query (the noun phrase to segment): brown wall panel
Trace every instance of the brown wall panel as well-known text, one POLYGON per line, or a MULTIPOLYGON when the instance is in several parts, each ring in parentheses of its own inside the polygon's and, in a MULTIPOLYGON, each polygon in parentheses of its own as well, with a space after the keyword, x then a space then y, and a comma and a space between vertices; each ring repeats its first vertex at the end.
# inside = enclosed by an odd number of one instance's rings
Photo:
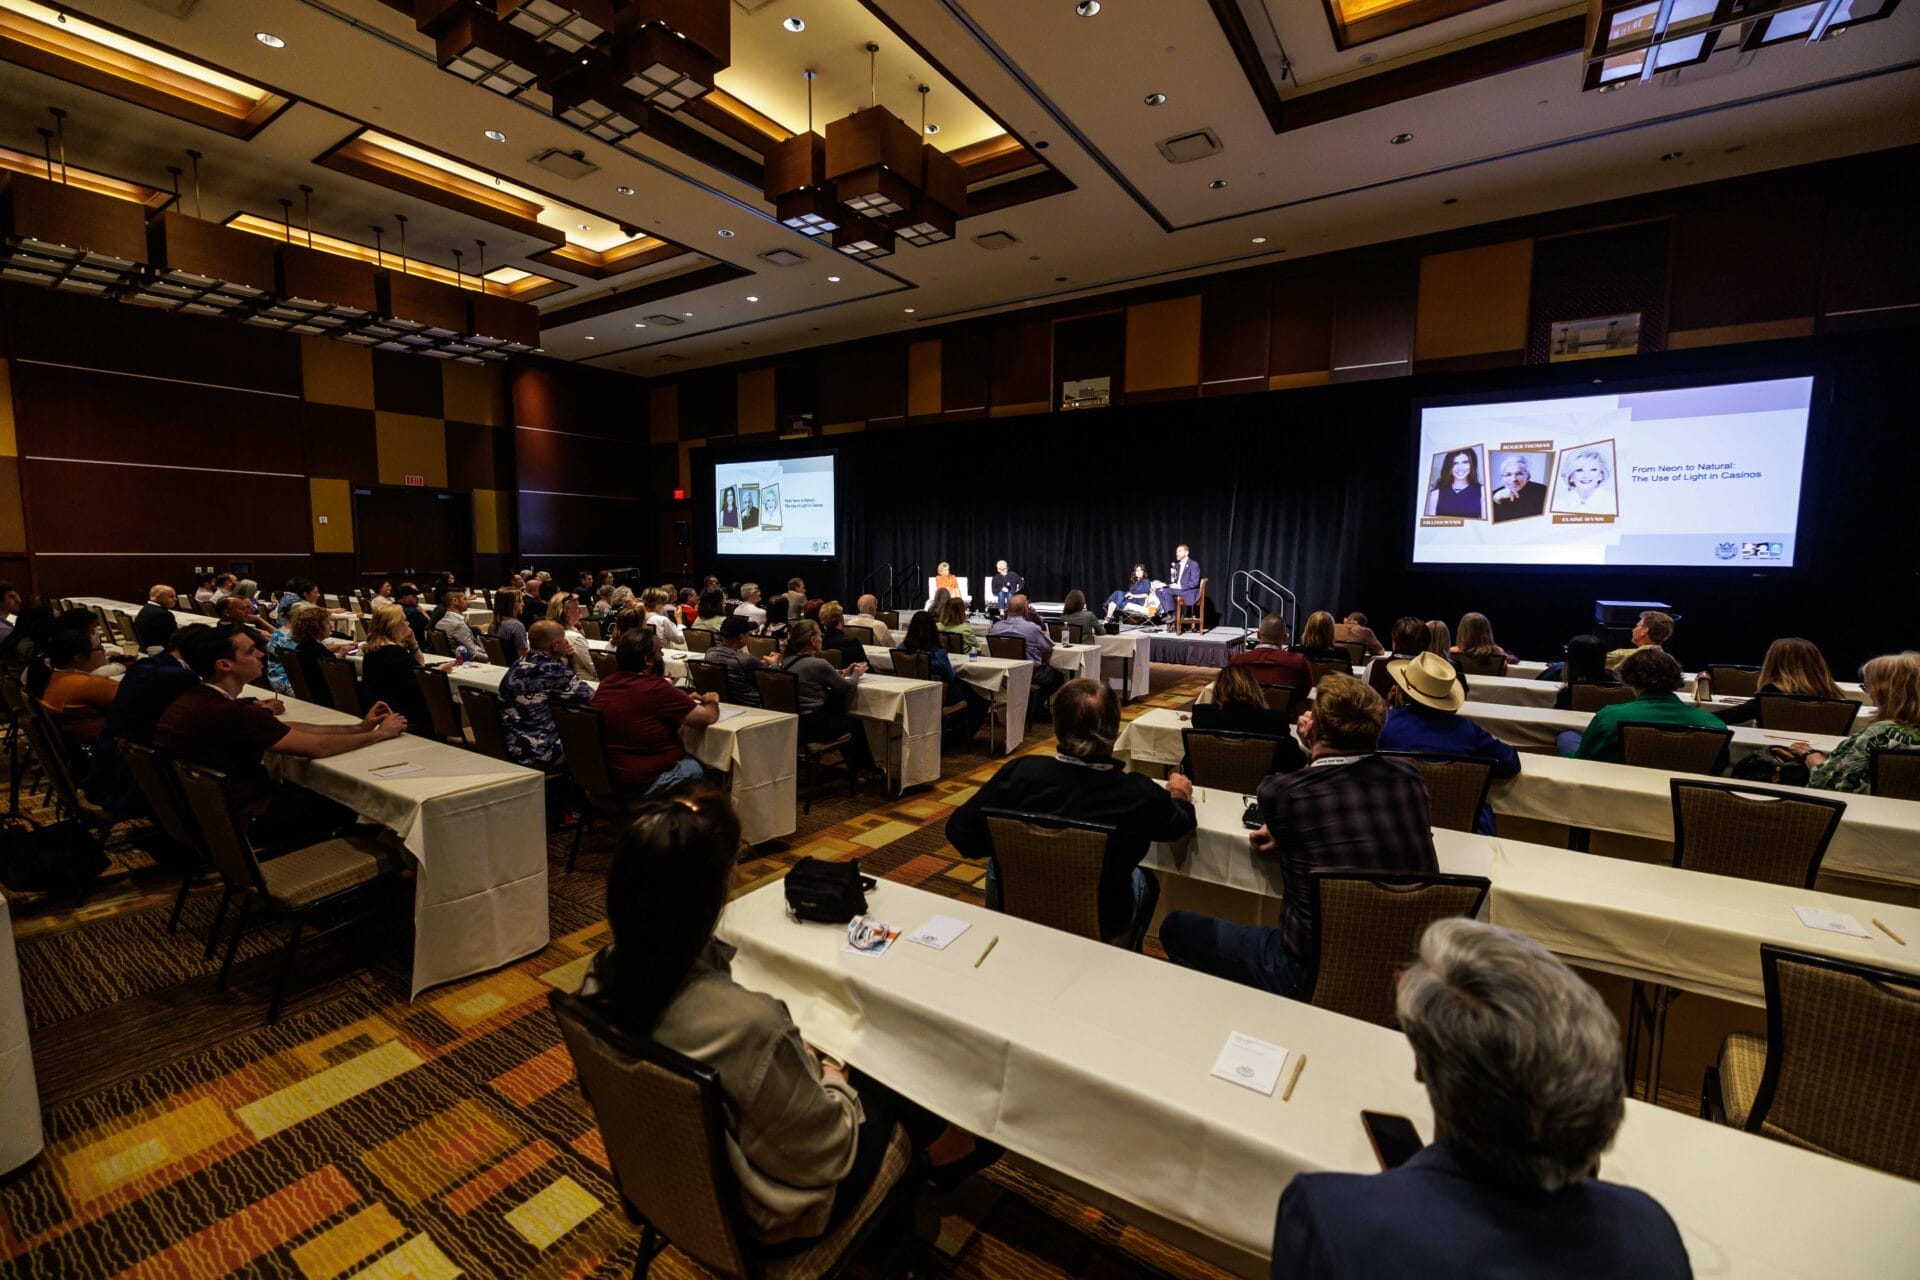
POLYGON ((870 425, 897 426, 903 424, 907 411, 907 357, 905 340, 883 339, 864 344, 862 353, 866 387, 866 418, 870 425))
POLYGON ((194 501, 172 482, 189 473, 111 468, 132 483, 114 486, 115 500, 102 501, 104 468, 82 463, 24 459, 22 476, 36 552, 178 552, 181 556, 307 553, 312 545, 308 530, 308 482, 305 476, 247 476, 244 510, 234 501, 194 501))
POLYGON ((310 475, 342 477, 354 483, 366 485, 378 482, 377 444, 374 411, 308 402, 301 406, 302 435, 306 449, 306 469, 310 475))
POLYGON ((1667 293, 1669 222, 1663 219, 1544 239, 1536 241, 1526 357, 1529 363, 1547 363, 1553 323, 1639 312, 1641 352, 1664 351, 1667 328, 1667 293))
POLYGON ((1822 241, 1826 262, 1819 307, 1828 327, 1854 327, 1865 324, 1908 323, 1920 318, 1920 239, 1914 235, 1914 209, 1920 206, 1920 160, 1869 175, 1852 176, 1833 187, 1822 241))
POLYGON ((520 546, 524 557, 555 556, 577 556, 631 563, 650 555, 655 535, 645 505, 636 500, 605 500, 590 502, 523 492, 518 498, 520 546))
POLYGON ((777 427, 783 434, 791 429, 795 423, 809 420, 817 426, 819 422, 819 374, 817 361, 804 358, 796 363, 785 363, 777 367, 775 374, 775 410, 777 427))
POLYGON ((27 531, 21 489, 20 461, 12 456, 0 456, 0 552, 23 552, 27 545, 27 531))
POLYGON ((511 473, 502 474, 497 471, 495 439, 499 433, 494 427, 448 420, 446 429, 447 487, 463 491, 503 488, 510 482, 511 473))
POLYGON ((1269 360, 1269 318, 1271 285, 1266 273, 1235 273, 1209 280, 1202 294, 1201 389, 1203 395, 1264 389, 1269 360))
POLYGON ((997 412, 1028 406, 1045 408, 1054 404, 1055 392, 1052 387, 1053 343, 1052 327, 1047 320, 1026 318, 1001 318, 994 321, 991 331, 990 386, 990 409, 997 412))
POLYGON ((1825 193, 1808 191, 1740 205, 1717 204, 1678 213, 1672 224, 1669 330, 1705 329, 1814 316, 1819 302, 1821 258, 1813 251, 1824 231, 1825 193))
POLYGON ((1502 353, 1505 363, 1517 363, 1526 341, 1532 255, 1532 241, 1518 240, 1426 256, 1420 259, 1416 316, 1415 359, 1422 362, 1446 362, 1448 367, 1461 367, 1460 358, 1502 353))
POLYGON ((1125 389, 1126 317, 1122 310, 1108 313, 1056 321, 1053 327, 1053 377, 1047 389, 1048 403, 1058 404, 1061 383, 1110 376, 1113 399, 1117 402, 1125 389))
POLYGON ((644 439, 647 433, 647 387, 639 379, 585 367, 541 360, 514 360, 509 366, 509 397, 513 424, 616 438, 644 439))
POLYGON ((679 410, 682 439, 698 439, 729 436, 737 431, 737 385, 734 370, 704 370, 690 375, 680 383, 679 410))
POLYGON ((646 445, 641 441, 611 441, 551 431, 520 429, 515 432, 517 482, 521 489, 560 493, 623 497, 641 492, 647 473, 645 458, 646 445))
POLYGON ((300 400, 227 389, 16 361, 11 365, 21 454, 301 474, 305 465, 300 400))
POLYGON ((1339 276, 1335 294, 1332 336, 1332 380, 1337 382, 1401 376, 1411 372, 1417 287, 1417 262, 1410 258, 1369 264, 1339 276))
POLYGON ((13 357, 70 365, 95 365, 155 378, 301 395, 302 375, 298 344, 285 334, 237 324, 227 320, 174 314, 38 289, 8 286, 0 305, 0 324, 5 326, 13 357))
POLYGON ((821 354, 820 405, 818 421, 822 426, 866 421, 867 407, 864 378, 865 364, 859 349, 852 347, 834 347, 821 354))
POLYGON ((777 426, 775 411, 775 385, 776 373, 773 368, 764 367, 740 372, 736 377, 735 397, 736 431, 742 435, 774 433, 777 426))
POLYGON ((1125 324, 1124 382, 1130 398, 1142 392, 1196 391, 1200 380, 1201 354, 1202 300, 1198 293, 1190 296, 1139 303, 1127 308, 1125 324))
POLYGON ((1333 276, 1311 274, 1274 280, 1271 291, 1268 374, 1282 377, 1331 370, 1332 358, 1333 276))
POLYGON ((929 420, 942 412, 942 382, 943 370, 942 343, 938 338, 909 343, 907 350, 907 413, 916 421, 929 420))
POLYGON ((409 354, 376 351, 372 354, 375 400, 375 408, 385 412, 427 417, 441 417, 444 410, 443 375, 438 361, 409 354))

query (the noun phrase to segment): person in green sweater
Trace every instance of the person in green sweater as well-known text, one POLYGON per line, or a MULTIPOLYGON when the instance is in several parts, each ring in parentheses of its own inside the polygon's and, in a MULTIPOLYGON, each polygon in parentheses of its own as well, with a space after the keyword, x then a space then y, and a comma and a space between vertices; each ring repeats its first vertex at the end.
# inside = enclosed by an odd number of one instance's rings
POLYGON ((1868 702, 1878 708, 1872 723, 1843 740, 1829 757, 1813 750, 1803 756, 1812 770, 1810 788, 1856 793, 1871 793, 1871 759, 1875 749, 1920 749, 1920 651, 1878 656, 1867 663, 1861 672, 1868 702))
POLYGON ((956 597, 948 601, 937 620, 937 632, 957 635, 963 640, 968 654, 977 656, 986 653, 986 646, 970 625, 966 600, 956 597))
POLYGON ((1677 662, 1657 646, 1637 650, 1622 660, 1617 674, 1637 695, 1633 701, 1605 706, 1594 713, 1574 754, 1576 758, 1624 763, 1622 726, 1630 724, 1653 725, 1665 728, 1700 728, 1723 730, 1726 726, 1708 711, 1680 700, 1675 693, 1682 685, 1685 678, 1677 662))

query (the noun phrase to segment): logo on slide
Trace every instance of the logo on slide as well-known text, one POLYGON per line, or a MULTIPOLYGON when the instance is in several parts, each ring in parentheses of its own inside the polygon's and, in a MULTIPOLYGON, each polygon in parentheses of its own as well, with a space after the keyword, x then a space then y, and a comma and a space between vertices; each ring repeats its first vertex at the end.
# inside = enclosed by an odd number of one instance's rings
POLYGON ((1739 553, 1740 548, 1736 543, 1729 541, 1724 541, 1717 544, 1715 548, 1715 554, 1719 559, 1726 560, 1734 559, 1739 553))

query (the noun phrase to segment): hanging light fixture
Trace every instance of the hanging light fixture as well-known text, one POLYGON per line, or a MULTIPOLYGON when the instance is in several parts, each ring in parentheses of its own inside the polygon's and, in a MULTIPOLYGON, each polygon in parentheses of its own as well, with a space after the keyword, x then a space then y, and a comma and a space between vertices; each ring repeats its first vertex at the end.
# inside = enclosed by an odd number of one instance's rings
POLYGON ((646 108, 644 101, 621 85, 600 65, 577 66, 554 82, 551 96, 554 115, 576 128, 608 143, 618 143, 640 131, 646 108))
MULTIPOLYGON (((128 299, 143 305, 198 314, 246 316, 270 300, 276 281, 276 263, 272 242, 172 209, 166 209, 148 223, 149 273, 128 299)), ((194 166, 196 206, 199 192, 199 151, 188 152, 194 166)), ((269 318, 258 321, 262 327, 283 328, 291 321, 269 318)), ((178 188, 180 166, 169 166, 178 188)))
POLYGON ((730 0, 631 0, 621 15, 616 61, 625 88, 651 104, 671 111, 711 91, 718 72, 731 64, 730 0))
POLYGON ((895 232, 884 223, 871 218, 854 218, 831 233, 831 241, 835 249, 848 257, 863 261, 868 261, 892 255, 895 250, 895 232))
POLYGON ((507 24, 564 53, 577 54, 613 29, 615 18, 613 0, 496 0, 496 12, 507 24))
MULTIPOLYGON (((959 163, 930 143, 922 143, 920 150, 922 164, 920 188, 909 207, 893 221, 901 239, 918 248, 953 239, 958 219, 965 211, 967 192, 965 173, 959 163)), ((922 108, 922 136, 926 135, 926 109, 929 86, 919 86, 922 108)))
POLYGON ((807 85, 808 129, 772 146, 765 152, 763 189, 767 197, 775 202, 777 216, 783 224, 808 236, 820 236, 836 230, 846 217, 826 179, 826 140, 813 130, 813 82, 817 74, 811 67, 803 72, 807 85))
POLYGON ((538 43, 522 31, 511 28, 481 10, 437 0, 415 0, 416 26, 436 38, 436 61, 441 68, 503 96, 513 97, 534 84, 545 58, 538 43))
POLYGON ((870 42, 865 46, 870 58, 870 106, 827 125, 826 176, 834 181, 838 199, 849 209, 870 219, 890 218, 909 208, 917 194, 921 170, 920 139, 913 129, 877 103, 875 84, 877 44, 870 42))
POLYGON ((49 177, 44 179, 14 172, 0 173, 0 278, 96 296, 111 296, 133 275, 148 253, 144 205, 69 185, 64 144, 64 109, 50 108, 56 127, 41 129, 49 177), (55 139, 58 143, 58 179, 55 178, 55 139))

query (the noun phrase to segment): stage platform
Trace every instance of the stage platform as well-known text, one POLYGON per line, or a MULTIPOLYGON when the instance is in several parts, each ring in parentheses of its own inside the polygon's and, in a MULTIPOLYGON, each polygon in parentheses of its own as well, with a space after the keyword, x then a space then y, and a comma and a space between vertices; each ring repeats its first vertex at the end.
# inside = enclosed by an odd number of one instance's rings
POLYGON ((1162 633, 1152 637, 1151 660, 1155 662, 1204 667, 1226 667, 1231 656, 1244 648, 1247 631, 1238 627, 1217 626, 1206 632, 1177 635, 1162 633))

